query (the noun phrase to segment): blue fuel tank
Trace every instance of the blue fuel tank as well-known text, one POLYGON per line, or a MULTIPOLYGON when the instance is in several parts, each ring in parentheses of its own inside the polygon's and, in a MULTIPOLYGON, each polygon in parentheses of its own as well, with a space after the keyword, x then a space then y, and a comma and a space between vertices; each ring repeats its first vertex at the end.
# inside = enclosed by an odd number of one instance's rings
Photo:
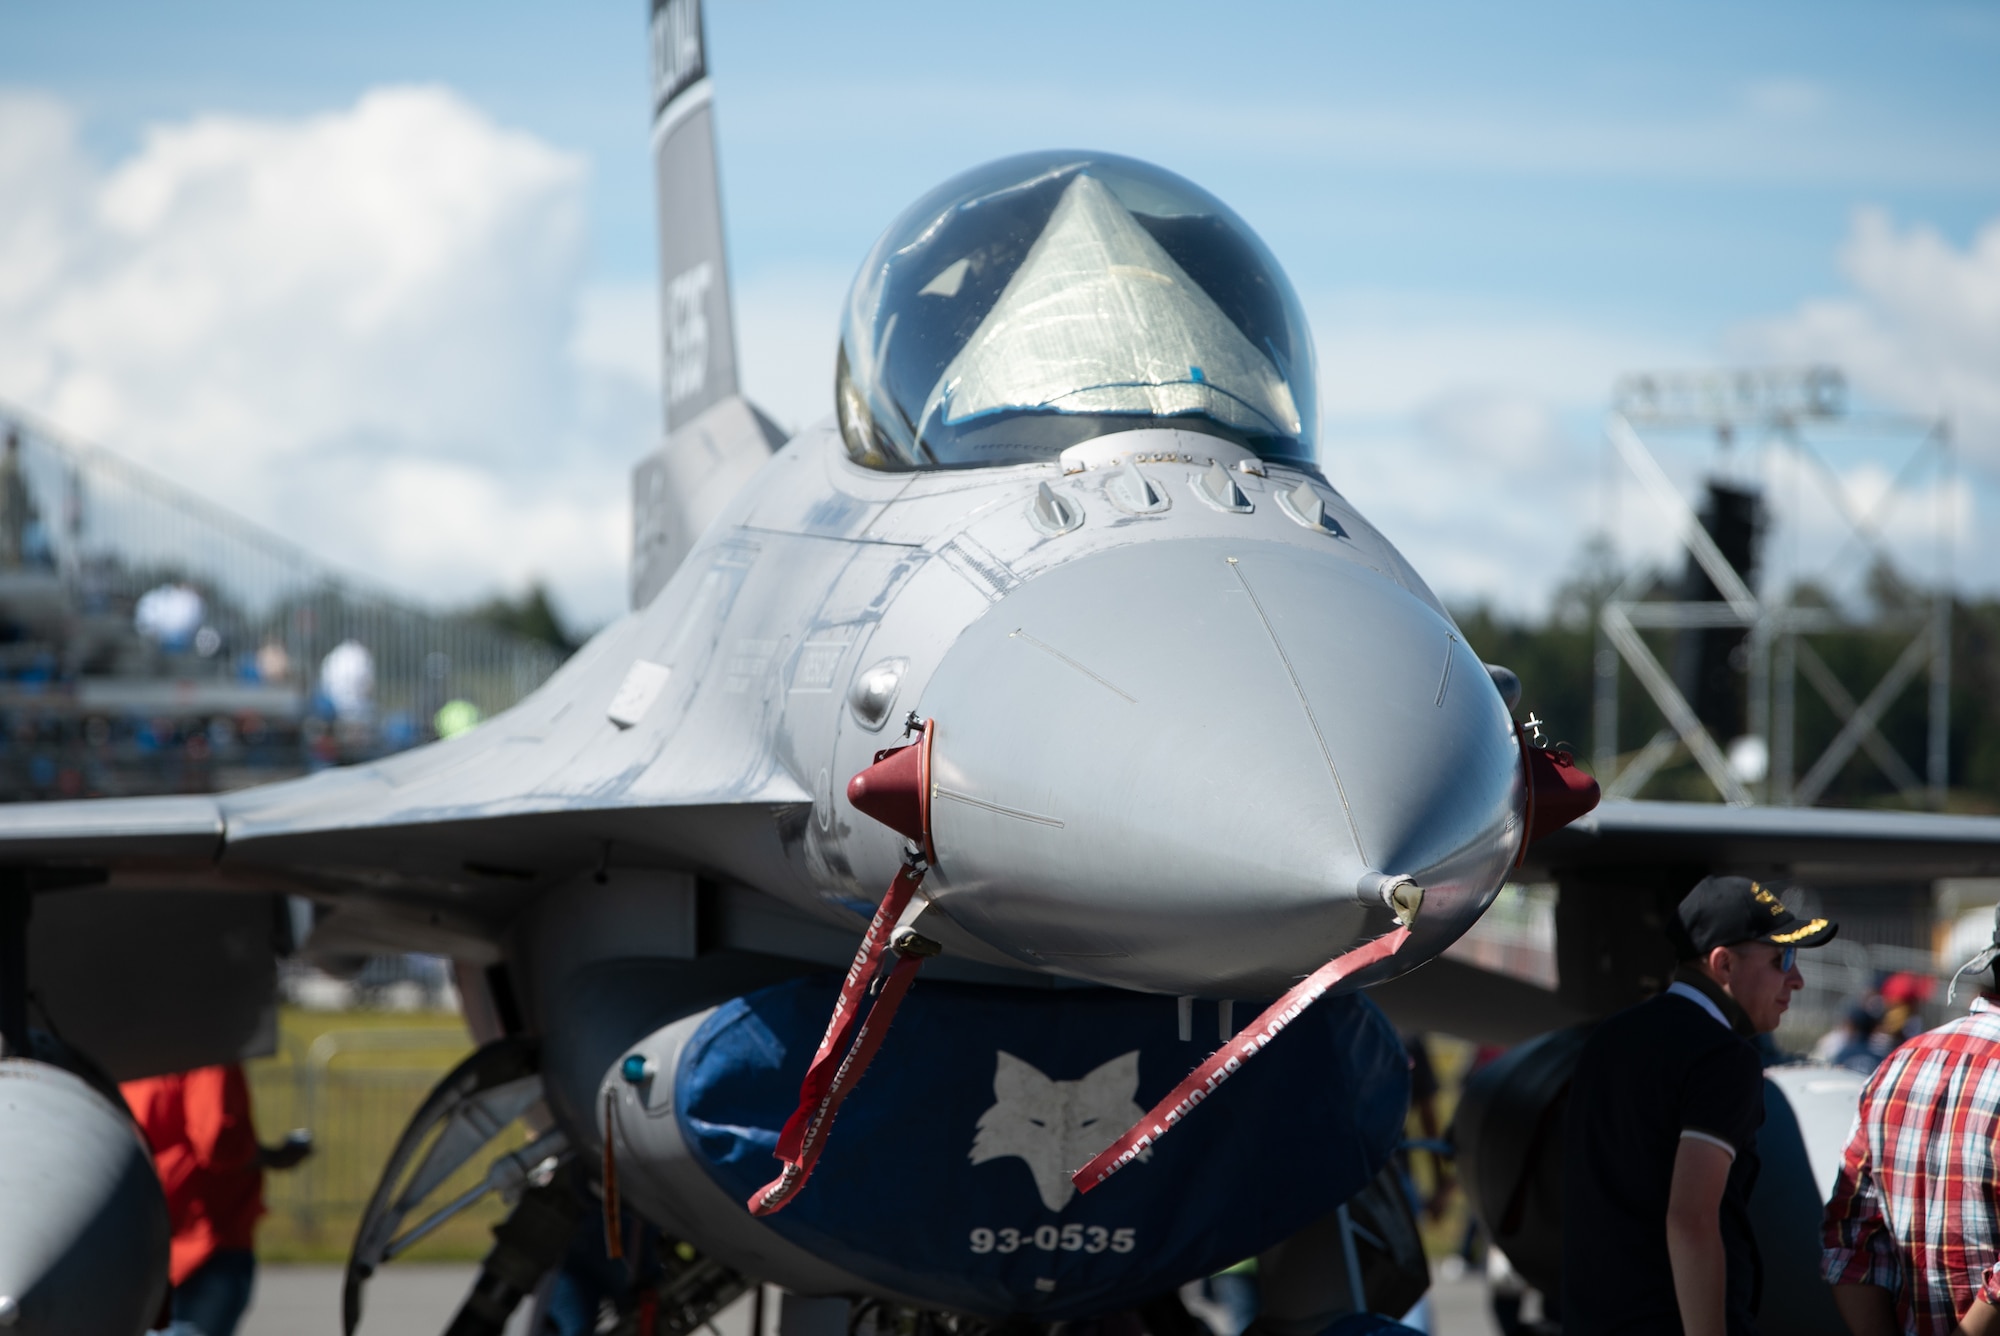
POLYGON ((1400 1139, 1408 1093, 1408 1058, 1383 1014, 1362 995, 1324 997, 1140 1160, 1086 1196, 1067 1177, 1134 1122, 1220 1043, 1217 1004, 1195 1004, 1195 1043, 1180 1040, 1175 999, 1100 989, 1032 990, 919 980, 873 1065, 843 1108, 809 1185, 778 1214, 755 1220, 741 1204, 781 1167, 772 1152, 835 998, 838 978, 818 975, 771 986, 669 1025, 632 1049, 634 1082, 615 1063, 605 1082, 622 1191, 650 1217, 676 1225, 710 1256, 803 1292, 870 1292, 983 1316, 1075 1317, 1133 1305, 1262 1250, 1323 1215, 1371 1180, 1400 1139))

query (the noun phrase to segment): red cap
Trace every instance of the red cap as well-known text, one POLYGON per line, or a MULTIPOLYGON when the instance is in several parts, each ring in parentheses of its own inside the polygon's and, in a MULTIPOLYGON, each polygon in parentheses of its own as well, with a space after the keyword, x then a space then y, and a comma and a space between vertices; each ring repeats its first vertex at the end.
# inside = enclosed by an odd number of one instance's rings
POLYGON ((1920 1004, 1929 1000, 1934 992, 1935 980, 1928 976, 1905 972, 1897 972, 1884 981, 1880 989, 1883 1000, 1890 1005, 1905 1004, 1920 1004))

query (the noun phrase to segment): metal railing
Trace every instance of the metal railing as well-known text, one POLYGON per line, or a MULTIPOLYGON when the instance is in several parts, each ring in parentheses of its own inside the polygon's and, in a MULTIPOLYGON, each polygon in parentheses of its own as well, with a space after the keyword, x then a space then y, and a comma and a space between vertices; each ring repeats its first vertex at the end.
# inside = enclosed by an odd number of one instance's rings
MULTIPOLYGON (((260 683, 258 651, 280 648, 290 673, 273 675, 311 690, 324 655, 347 639, 366 645, 374 658, 374 695, 378 711, 415 710, 448 697, 467 699, 488 713, 505 708, 547 678, 558 664, 554 651, 463 617, 422 609, 368 583, 340 574, 289 541, 103 449, 76 441, 10 407, 0 404, 0 424, 17 440, 19 488, 12 503, 0 494, 0 574, 54 579, 78 620, 112 617, 129 626, 140 597, 165 585, 183 584, 200 596, 211 637, 157 649, 168 668, 250 684, 260 683)), ((70 645, 74 654, 101 646, 70 645)))
POLYGON ((0 797, 38 797, 220 788, 318 764, 358 759, 429 740, 440 707, 461 700, 487 716, 509 707, 548 678, 560 661, 555 651, 462 614, 427 610, 332 569, 289 541, 102 449, 69 438, 0 403, 0 714, 0 797), (328 656, 347 645, 347 667, 343 674, 328 656))
MULTIPOLYGON (((1637 797, 1665 766, 1684 755, 1692 758, 1716 795, 1729 804, 1815 805, 1857 754, 1864 755, 1910 806, 1943 808, 1949 774, 1953 525, 1947 503, 1956 475, 1946 420, 1848 411, 1844 376, 1833 367, 1629 376, 1619 382, 1605 425, 1606 438, 1689 563, 1678 589, 1647 566, 1637 566, 1599 610, 1594 696, 1594 770, 1610 798, 1637 797), (1752 589, 1759 539, 1744 570, 1737 569, 1660 463, 1648 438, 1659 433, 1706 438, 1811 481, 1812 496, 1831 510, 1840 540, 1823 564, 1795 562, 1752 589), (1742 736, 1714 736, 1686 694, 1693 685, 1661 662, 1645 634, 1740 636, 1734 670, 1744 674, 1742 736), (1921 583, 1904 577, 1891 541, 1899 489, 1929 484, 1936 511, 1922 527, 1935 545, 1935 567, 1921 583), (1898 640, 1900 653, 1872 682, 1842 683, 1813 641, 1835 634, 1898 640), (1896 482, 1864 506, 1853 497, 1824 447, 1836 440, 1887 447, 1896 482), (1883 736, 1883 720, 1900 695, 1919 682, 1926 690, 1927 722, 1921 771, 1883 736), (1849 617, 1825 601, 1865 569, 1910 589, 1909 606, 1849 617), (1662 721, 1649 741, 1627 757, 1619 739, 1621 668, 1646 692, 1662 721), (1838 728, 1816 757, 1801 752, 1799 678, 1836 717, 1838 728), (1689 593, 1694 572, 1705 577, 1712 598, 1689 593)), ((1759 487, 1747 493, 1764 519, 1799 529, 1805 497, 1795 494, 1781 513, 1759 487)))
MULTIPOLYGON (((287 1044, 276 1056, 246 1065, 259 1134, 267 1144, 279 1140, 290 1127, 313 1132, 315 1152, 292 1171, 266 1173, 264 1192, 269 1215, 260 1229, 259 1249, 269 1257, 328 1258, 344 1254, 390 1154, 415 1110, 443 1075, 471 1050, 464 1028, 441 1020, 439 1025, 342 1028, 321 1033, 308 1045, 287 1044)), ((492 1241, 487 1232, 504 1212, 501 1202, 487 1199, 452 1220, 424 1244, 424 1256, 472 1257, 482 1254, 492 1241)), ((440 1201, 473 1185, 485 1171, 487 1157, 476 1157, 440 1189, 440 1201)), ((493 1152, 514 1148, 514 1142, 502 1141, 493 1152)))

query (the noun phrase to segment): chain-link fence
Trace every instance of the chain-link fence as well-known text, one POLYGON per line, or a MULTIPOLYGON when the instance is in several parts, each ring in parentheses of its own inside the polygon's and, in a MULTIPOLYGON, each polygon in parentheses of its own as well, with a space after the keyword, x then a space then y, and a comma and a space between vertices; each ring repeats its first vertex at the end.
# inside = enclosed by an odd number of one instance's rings
POLYGON ((333 571, 291 542, 153 474, 0 406, 0 799, 228 788, 283 772, 395 750, 433 737, 439 708, 457 701, 459 717, 502 711, 547 679, 560 659, 553 650, 464 616, 425 610, 333 571))
MULTIPOLYGON (((279 1140, 289 1128, 305 1128, 313 1133, 315 1152, 294 1170, 265 1174, 266 1218, 259 1229, 259 1253, 270 1260, 332 1260, 346 1256, 362 1214, 397 1141, 426 1094, 471 1048, 464 1029, 440 1016, 438 1024, 371 1025, 326 1029, 308 1039, 289 1032, 277 1055, 247 1065, 258 1131, 266 1144, 279 1140)), ((451 1220, 408 1254, 417 1260, 482 1257, 492 1243, 490 1228, 504 1215, 504 1204, 489 1196, 451 1220)), ((491 1160, 521 1143, 511 1130, 447 1181, 431 1200, 435 1206, 477 1185, 491 1160)))
POLYGON ((1901 946, 1865 943, 1837 938, 1821 947, 1799 953, 1799 966, 1807 986, 1794 997, 1786 1021, 1786 1033, 1802 1033, 1815 1037, 1834 1027, 1864 999, 1875 993, 1885 979, 1900 975, 1916 980, 1921 1006, 1918 1013, 1922 1024, 1933 1025, 1964 1009, 1970 995, 1961 988, 1953 1008, 1946 1008, 1945 997, 1950 977, 1960 962, 1939 962, 1930 951, 1901 946))

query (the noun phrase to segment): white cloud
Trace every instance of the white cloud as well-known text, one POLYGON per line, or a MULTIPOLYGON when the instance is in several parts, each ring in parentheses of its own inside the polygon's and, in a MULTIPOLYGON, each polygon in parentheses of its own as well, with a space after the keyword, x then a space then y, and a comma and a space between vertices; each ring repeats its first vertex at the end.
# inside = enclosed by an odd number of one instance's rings
POLYGON ((1827 441, 1814 443, 1818 459, 1785 448, 1766 451, 1759 464, 1764 493, 1781 518, 1781 528, 1764 547, 1768 586, 1780 588, 1803 579, 1863 607, 1867 571, 1878 556, 1886 556, 1906 578, 1927 585, 1949 575, 1952 550, 1977 535, 1973 520, 1978 499, 1966 479, 1908 459, 1919 442, 1901 442, 1902 460, 1879 448, 1855 460, 1830 457, 1827 441))
MULTIPOLYGON (((1900 228, 1880 209, 1858 211, 1839 258, 1850 292, 1805 302, 1788 314, 1740 327, 1726 341, 1738 360, 1788 364, 1829 363, 1844 370, 1860 401, 1948 420, 1956 456, 1969 468, 1954 481, 1927 475, 1903 486, 1888 509, 1886 532, 1901 566, 1912 575, 1932 576, 1940 569, 1939 544, 1955 550, 1956 583, 1989 592, 2000 569, 2000 544, 1975 517, 2000 499, 2000 219, 1987 222, 1963 249, 1922 223, 1900 228)), ((1773 493, 1802 495, 1799 522, 1808 551, 1828 545, 1845 524, 1809 477, 1804 485, 1789 481, 1773 493)), ((1883 492, 1896 461, 1837 460, 1841 483, 1860 504, 1883 492)), ((1813 562, 1802 557, 1798 566, 1810 574, 1813 562)), ((1905 455, 1916 437, 1906 432, 1905 455)))
POLYGON ((1859 212, 1841 255, 1842 270, 1854 289, 1851 295, 1808 302, 1788 315, 1737 330, 1731 344, 1746 357, 1789 363, 1828 362, 1842 368, 1863 394, 1910 411, 1947 416, 1967 460, 1989 469, 2000 468, 2000 219, 1988 222, 1962 251, 1927 225, 1899 230, 1885 213, 1872 209, 1859 212))
MULTIPOLYGON (((149 465, 338 562, 404 589, 452 601, 544 576, 578 615, 600 621, 622 606, 627 469, 658 437, 658 303, 650 285, 584 285, 582 259, 583 162, 532 137, 500 127, 445 89, 374 90, 348 107, 293 121, 206 116, 152 128, 126 159, 101 167, 79 147, 73 114, 52 98, 0 95, 0 397, 149 465)), ((1602 522, 1602 452, 1594 421, 1619 373, 1711 361, 1704 351, 1629 330, 1395 293, 1346 293, 1315 297, 1327 472, 1448 596, 1538 611, 1584 535, 1602 522)), ((1734 333, 1729 352, 1743 361, 1837 361, 1870 397, 1926 411, 1950 411, 1971 458, 2000 465, 2000 221, 1961 250, 1931 231, 1862 213, 1841 257, 1852 291, 1734 333)), ((804 265, 747 272, 736 291, 742 384, 751 398, 793 429, 827 414, 845 269, 804 265)), ((1777 79, 1744 90, 1746 110, 1780 119, 1815 113, 1824 94, 1777 79)), ((1969 493, 1937 502, 1969 524, 1969 493)), ((1880 485, 1861 467, 1844 485, 1880 485)), ((1634 522, 1633 552, 1650 549, 1634 522)))
POLYGON ((580 295, 576 324, 569 345, 569 357, 581 367, 622 377, 657 393, 662 367, 659 327, 659 295, 653 286, 645 283, 599 284, 586 288, 580 295))
POLYGON ((0 345, 0 394, 82 437, 100 442, 332 559, 406 591, 450 601, 548 576, 572 613, 597 621, 622 604, 626 469, 654 440, 652 331, 629 292, 581 290, 584 162, 529 135, 501 128, 448 89, 374 89, 348 107, 292 121, 207 115, 149 128, 131 156, 102 168, 81 151, 70 111, 50 98, 6 94, 0 111, 0 345))
MULTIPOLYGON (((818 421, 832 412, 834 371, 839 315, 851 276, 831 268, 777 265, 733 275, 732 300, 734 304, 740 389, 755 405, 791 432, 818 421)), ((593 285, 583 292, 569 354, 589 374, 608 376, 626 388, 642 387, 656 397, 661 373, 658 293, 651 284, 593 285)))
POLYGON ((1455 462, 1475 461, 1515 475, 1546 468, 1561 457, 1563 443, 1553 414, 1547 405, 1518 395, 1457 393, 1431 405, 1419 419, 1426 437, 1455 462))
POLYGON ((1447 603, 1487 602, 1514 613, 1537 615, 1596 518, 1594 479, 1595 440, 1568 429, 1550 403, 1529 393, 1463 388, 1441 393, 1407 420, 1341 434, 1323 450, 1327 470, 1348 497, 1408 556, 1447 603))
POLYGON ((518 588, 536 577, 563 589, 600 581, 606 571, 622 572, 627 555, 626 508, 623 492, 571 486, 551 493, 544 478, 530 485, 463 461, 404 455, 376 465, 348 469, 352 485, 345 489, 368 515, 373 541, 386 559, 400 569, 444 573, 476 588, 475 581, 518 588))
MULTIPOLYGON (((1587 532, 1607 528, 1626 561, 1677 569, 1684 559, 1666 519, 1604 447, 1596 421, 1620 372, 1712 364, 1709 350, 1525 314, 1414 309, 1409 299, 1348 297, 1315 302, 1325 420, 1323 459, 1330 476, 1408 555, 1447 600, 1486 599, 1513 611, 1538 613, 1587 532)), ((1829 492, 1845 497, 1847 512, 1875 519, 1887 551, 1908 576, 1929 581, 1955 546, 1961 581, 1984 587, 2000 560, 1973 520, 2000 467, 2000 222, 1961 251, 1922 227, 1898 233, 1880 214, 1863 214, 1841 256, 1855 294, 1805 304, 1794 314, 1736 331, 1726 339, 1728 360, 1753 364, 1831 361, 1846 368, 1864 398, 1926 412, 1952 411, 1956 437, 1981 476, 1949 478, 1925 466, 1898 478, 1918 437, 1818 444, 1823 465, 1747 440, 1730 459, 1709 436, 1654 439, 1659 461, 1689 498, 1712 471, 1750 471, 1775 510, 1765 567, 1777 585, 1808 577, 1857 597, 1872 551, 1851 541, 1853 530, 1829 492)))
MULTIPOLYGON (((1606 446, 1599 423, 1616 376, 1637 370, 1699 366, 1716 360, 1707 350, 1623 331, 1558 323, 1536 314, 1417 308, 1398 318, 1393 299, 1348 299, 1315 303, 1319 340, 1324 421, 1321 459, 1331 479, 1400 547, 1447 602, 1485 601, 1514 614, 1540 615, 1587 535, 1606 530, 1624 563, 1677 572, 1685 560, 1669 521, 1606 446)), ((1908 577, 1929 581, 1939 570, 1939 536, 1955 537, 1962 569, 1993 569, 1973 521, 1979 495, 1974 487, 1921 466, 1899 478, 1915 440, 1816 443, 1823 465, 1747 438, 1732 452, 1719 451, 1712 434, 1684 433, 1648 435, 1658 461, 1686 497, 1697 499, 1705 477, 1721 471, 1762 487, 1775 514, 1764 565, 1776 588, 1807 577, 1858 599, 1872 552, 1849 542, 1853 530, 1829 493, 1839 492, 1851 513, 1873 518, 1888 553, 1908 577)), ((1897 336, 1870 326, 1870 338, 1902 366, 1897 336)))
POLYGON ((830 268, 792 266, 767 268, 745 275, 734 294, 739 331, 740 378, 745 395, 783 426, 793 431, 821 420, 833 411, 833 389, 841 308, 853 275, 830 268))
POLYGON ((1438 400, 1473 389, 1499 388, 1566 408, 1603 407, 1618 376, 1641 368, 1685 363, 1688 349, 1661 339, 1552 318, 1538 312, 1461 309, 1400 294, 1332 294, 1309 303, 1320 371, 1322 415, 1330 425, 1346 418, 1418 414, 1438 400))
POLYGON ((1347 293, 1310 302, 1318 349, 1323 424, 1321 458, 1328 476, 1408 557, 1447 603, 1485 601, 1515 614, 1538 615, 1585 537, 1602 523, 1602 447, 1596 424, 1616 376, 1641 368, 1687 364, 1691 350, 1661 338, 1553 319, 1543 313, 1471 308, 1395 294, 1347 293))

